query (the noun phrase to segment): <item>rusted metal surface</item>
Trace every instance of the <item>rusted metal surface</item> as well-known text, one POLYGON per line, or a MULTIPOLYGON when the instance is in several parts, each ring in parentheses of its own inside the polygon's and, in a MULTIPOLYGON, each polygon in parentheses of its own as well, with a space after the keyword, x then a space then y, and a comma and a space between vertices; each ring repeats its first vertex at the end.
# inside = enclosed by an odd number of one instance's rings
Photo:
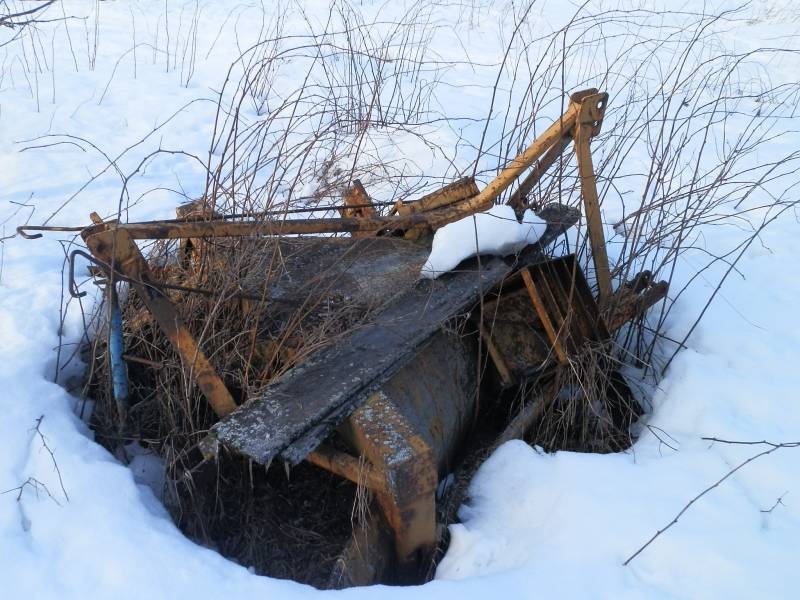
POLYGON ((339 427, 339 435, 351 444, 352 450, 368 459, 371 470, 384 475, 384 487, 375 489, 375 503, 368 528, 354 531, 354 541, 341 555, 333 576, 336 586, 385 582, 417 582, 427 566, 432 549, 438 540, 435 515, 435 491, 439 480, 452 470, 464 433, 474 421, 478 388, 476 377, 476 346, 470 341, 451 333, 439 332, 429 344, 404 368, 389 380, 339 427))
POLYGON ((545 367, 553 356, 550 342, 544 330, 525 287, 521 289, 504 289, 501 298, 484 303, 484 321, 482 325, 483 337, 492 360, 505 387, 516 385, 526 380, 534 373, 545 367))
MULTIPOLYGON (((396 206, 397 213, 402 216, 428 211, 438 208, 450 206, 477 195, 479 190, 473 177, 464 177, 438 190, 431 193, 414 202, 400 203, 396 206)), ((428 232, 428 228, 418 227, 407 230, 404 236, 408 239, 416 239, 428 232)))
POLYGON ((236 409, 236 404, 227 388, 219 377, 183 322, 169 299, 159 289, 148 284, 152 279, 149 266, 136 245, 126 231, 109 228, 98 232, 84 235, 84 240, 94 256, 137 283, 131 283, 134 290, 146 305, 166 336, 178 352, 189 372, 218 416, 225 417, 236 409))
POLYGON ((83 231, 86 227, 71 227, 49 226, 23 225, 16 228, 16 233, 25 239, 32 240, 42 238, 43 234, 37 232, 69 232, 78 233, 83 231))
POLYGON ((367 402, 352 414, 343 428, 344 434, 357 450, 365 455, 371 463, 384 472, 387 478, 387 492, 375 495, 393 535, 398 582, 409 582, 417 579, 421 568, 426 564, 437 542, 435 494, 438 482, 435 453, 394 402, 381 391, 370 396, 367 402))
POLYGON ((523 273, 536 288, 542 300, 540 318, 544 313, 553 324, 560 346, 564 349, 565 355, 578 352, 585 341, 603 341, 611 337, 574 255, 568 255, 532 266, 523 273))
POLYGON ((545 155, 534 164, 530 172, 511 196, 507 203, 514 208, 518 216, 521 216, 525 209, 530 206, 529 195, 535 186, 546 172, 555 162, 562 155, 564 151, 573 140, 574 128, 564 135, 547 151, 545 155))
POLYGON ((479 194, 479 189, 473 177, 463 177, 413 202, 401 202, 396 205, 396 210, 397 214, 404 216, 447 206, 479 194))
MULTIPOLYGON (((429 228, 442 225, 462 218, 475 211, 462 208, 461 204, 403 216, 342 217, 338 218, 311 218, 301 219, 271 218, 241 221, 218 220, 183 222, 177 221, 160 221, 120 224, 114 229, 125 230, 134 239, 178 239, 206 237, 210 238, 231 237, 247 237, 261 235, 281 236, 326 233, 369 232, 406 230, 418 227, 429 228)), ((90 226, 91 233, 107 228, 107 224, 90 226)), ((21 231, 31 230, 31 227, 20 227, 21 231)))
POLYGON ((345 217, 371 217, 377 214, 369 196, 360 180, 356 179, 344 195, 344 202, 345 208, 340 209, 340 214, 345 217))
MULTIPOLYGON (((339 209, 341 217, 356 218, 369 218, 377 216, 376 210, 372 203, 370 198, 360 180, 355 179, 344 195, 344 208, 339 209)), ((375 232, 367 231, 358 231, 351 234, 354 237, 369 237, 375 235, 375 232)))
POLYGON ((551 319, 551 315, 548 309, 545 305, 542 297, 528 270, 524 268, 520 270, 520 272, 529 295, 541 322, 547 334, 553 349, 559 361, 564 365, 568 362, 565 350, 562 343, 561 337, 563 333, 563 329, 559 325, 559 315, 554 315, 556 319, 551 319))
POLYGON ((569 332, 573 340, 573 348, 578 349, 580 340, 601 341, 610 338, 610 334, 575 255, 566 255, 536 269, 541 270, 549 270, 555 284, 552 288, 559 297, 559 301, 563 307, 571 307, 574 312, 574 323, 569 332))
POLYGON ((482 330, 491 358, 506 386, 518 384, 541 372, 555 360, 566 365, 570 355, 579 352, 585 341, 603 341, 609 339, 609 333, 573 254, 521 268, 518 274, 510 279, 484 303, 484 320, 482 330))
POLYGON ((608 326, 610 331, 615 331, 628 322, 640 316, 656 303, 666 297, 669 287, 666 281, 652 282, 652 274, 648 271, 640 272, 632 281, 622 284, 610 300, 606 309, 608 326))
POLYGON ((611 339, 611 334, 627 322, 641 315, 654 304, 666 296, 669 285, 665 282, 653 283, 649 272, 640 273, 632 281, 624 283, 600 310, 573 254, 521 268, 518 278, 511 278, 495 296, 486 300, 484 304, 485 321, 481 326, 482 336, 499 375, 506 386, 518 384, 546 368, 553 357, 563 364, 567 363, 570 356, 579 352, 586 342, 604 342, 611 339), (521 279, 525 285, 521 288, 517 279, 521 279))
POLYGON ((387 489, 387 484, 384 475, 370 463, 361 461, 355 457, 326 445, 322 444, 306 457, 307 461, 351 481, 374 491, 385 493, 387 489))
POLYGON ((438 330, 410 363, 383 384, 380 391, 396 408, 416 434, 431 448, 438 473, 443 476, 450 471, 458 448, 462 443, 466 423, 472 423, 475 416, 478 380, 476 376, 478 351, 477 340, 473 337, 438 330))
MULTIPOLYGON (((181 205, 176 208, 176 217, 180 220, 198 220, 203 219, 208 220, 217 219, 221 217, 220 213, 215 212, 205 199, 201 199, 186 203, 181 205)), ((185 265, 192 261, 197 265, 201 263, 204 250, 204 240, 196 238, 187 238, 180 241, 178 253, 178 259, 185 265)))
MULTIPOLYGON (((372 235, 380 231, 402 231, 418 228, 427 229, 460 219, 474 212, 474 208, 467 206, 459 197, 468 198, 476 188, 474 181, 469 178, 465 178, 417 201, 402 205, 410 208, 410 213, 393 216, 379 216, 374 212, 355 215, 354 211, 362 209, 365 205, 360 191, 355 185, 351 190, 356 190, 350 203, 352 207, 341 210, 348 213, 340 218, 313 218, 291 219, 284 216, 270 216, 253 220, 236 221, 227 219, 187 220, 181 219, 119 224, 114 224, 114 231, 125 230, 132 239, 177 239, 243 237, 262 235, 280 236, 325 233, 360 233, 372 235), (413 208, 420 202, 424 202, 426 208, 413 208)), ((23 226, 16 228, 19 234, 29 239, 40 238, 42 234, 32 234, 28 231, 53 230, 61 231, 65 228, 23 226)), ((90 235, 110 228, 109 223, 97 223, 87 228, 75 228, 84 235, 90 235)))

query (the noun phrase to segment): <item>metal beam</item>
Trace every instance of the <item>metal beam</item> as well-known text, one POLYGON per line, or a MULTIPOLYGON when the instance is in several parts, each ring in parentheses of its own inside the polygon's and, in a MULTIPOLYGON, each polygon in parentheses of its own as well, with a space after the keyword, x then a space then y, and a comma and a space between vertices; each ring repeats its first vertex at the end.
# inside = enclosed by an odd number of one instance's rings
POLYGON ((387 489, 387 484, 383 474, 368 462, 363 462, 353 456, 337 450, 325 444, 321 444, 316 450, 308 454, 306 461, 351 481, 374 491, 385 493, 387 489))
POLYGON ((611 297, 613 291, 604 235, 595 176, 590 149, 590 139, 599 133, 608 99, 608 93, 594 93, 588 94, 572 95, 579 108, 575 137, 575 150, 578 166, 584 208, 596 277, 599 289, 599 299, 602 304, 611 297))
POLYGON ((533 188, 547 171, 563 153, 566 148, 573 141, 572 130, 563 136, 549 149, 545 155, 534 164, 531 171, 522 182, 507 203, 516 211, 519 217, 529 205, 527 198, 533 188))

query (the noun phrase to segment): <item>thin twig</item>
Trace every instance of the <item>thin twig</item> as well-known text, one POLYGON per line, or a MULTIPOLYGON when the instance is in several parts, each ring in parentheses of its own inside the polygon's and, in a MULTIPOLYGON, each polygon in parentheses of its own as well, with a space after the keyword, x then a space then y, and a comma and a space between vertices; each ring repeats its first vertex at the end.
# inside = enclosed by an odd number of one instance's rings
POLYGON ((764 441, 756 442, 740 442, 724 440, 720 440, 715 438, 702 438, 732 444, 766 444, 772 447, 768 449, 750 457, 729 471, 722 477, 690 500, 676 515, 667 525, 657 531, 650 539, 628 558, 624 561, 623 566, 626 566, 667 530, 677 523, 683 514, 696 502, 701 498, 714 489, 735 473, 750 463, 761 457, 765 456, 783 448, 790 448, 800 446, 800 442, 774 443, 764 441))

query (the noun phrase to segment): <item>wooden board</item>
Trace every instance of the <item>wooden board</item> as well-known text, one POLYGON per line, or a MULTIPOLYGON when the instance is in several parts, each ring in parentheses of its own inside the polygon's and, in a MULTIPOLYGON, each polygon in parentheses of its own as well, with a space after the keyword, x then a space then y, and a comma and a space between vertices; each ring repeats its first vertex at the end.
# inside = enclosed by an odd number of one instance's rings
POLYGON ((446 274, 435 280, 421 280, 397 295, 396 299, 377 315, 371 325, 359 328, 344 337, 337 344, 322 349, 251 397, 248 401, 212 428, 211 435, 228 448, 265 465, 279 455, 290 464, 298 464, 313 450, 350 414, 359 407, 393 375, 410 362, 440 328, 450 319, 473 308, 482 294, 495 287, 520 266, 537 263, 544 259, 543 249, 577 221, 578 213, 573 209, 557 205, 545 208, 541 215, 549 224, 540 242, 527 248, 518 256, 504 259, 496 257, 467 260, 457 272, 446 274))

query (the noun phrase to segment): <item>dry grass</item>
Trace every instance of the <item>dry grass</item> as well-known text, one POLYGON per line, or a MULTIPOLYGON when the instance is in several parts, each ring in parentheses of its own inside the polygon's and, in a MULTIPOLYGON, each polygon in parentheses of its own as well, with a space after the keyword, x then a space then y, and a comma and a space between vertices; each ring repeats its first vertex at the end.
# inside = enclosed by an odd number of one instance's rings
POLYGON ((643 411, 619 370, 622 365, 615 359, 607 344, 588 342, 576 355, 569 357, 568 364, 557 366, 547 382, 541 382, 535 391, 527 393, 540 395, 537 417, 526 434, 525 439, 549 452, 560 450, 607 453, 628 449, 633 441, 631 428, 643 411))

